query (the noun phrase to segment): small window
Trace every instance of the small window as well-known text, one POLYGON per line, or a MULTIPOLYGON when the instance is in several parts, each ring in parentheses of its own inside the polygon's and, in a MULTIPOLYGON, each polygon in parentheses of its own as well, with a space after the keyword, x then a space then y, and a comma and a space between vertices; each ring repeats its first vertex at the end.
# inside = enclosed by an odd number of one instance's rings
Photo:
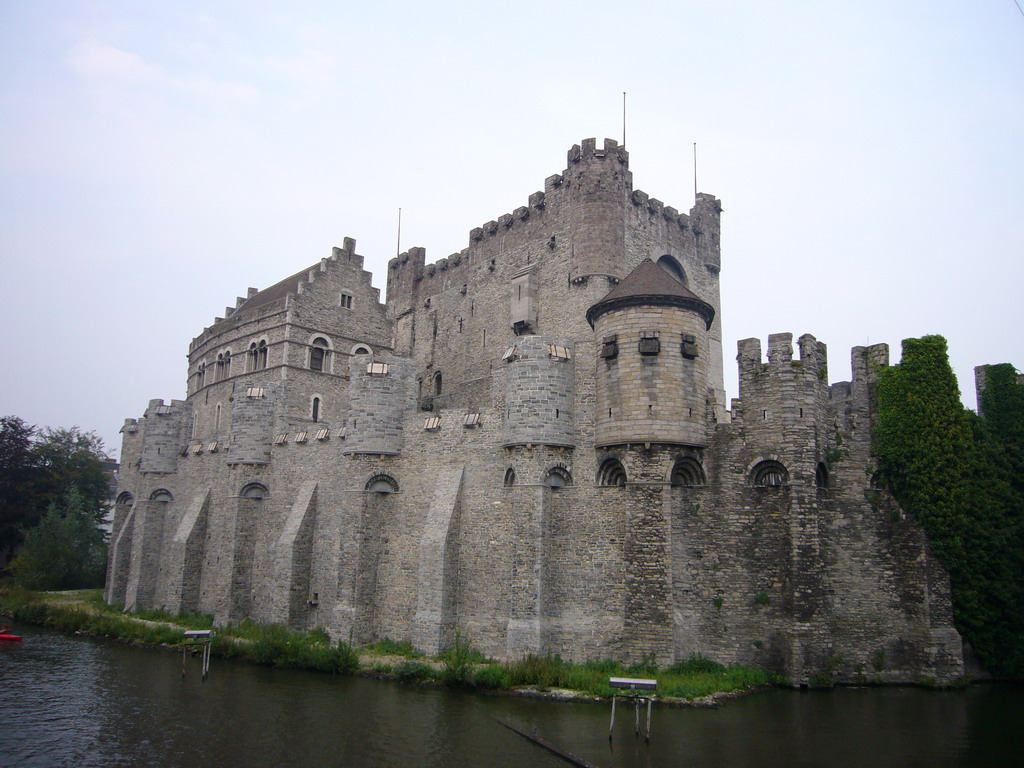
POLYGON ((602 486, 623 487, 626 483, 626 473, 624 467, 619 459, 612 457, 603 461, 598 472, 597 485, 602 486))
POLYGON ((516 481, 516 474, 514 468, 510 467, 506 470, 504 478, 504 487, 511 487, 515 485, 516 481))
POLYGON ((817 489, 827 489, 829 486, 829 472, 827 467, 824 462, 819 462, 816 468, 815 479, 817 489))
POLYGON ((173 497, 169 490, 165 489, 158 489, 153 492, 150 497, 150 501, 162 503, 168 503, 173 501, 173 497))
POLYGON ((264 500, 269 494, 267 487, 259 483, 250 483, 242 488, 240 495, 243 498, 255 500, 264 500))
POLYGON ((353 299, 352 295, 345 293, 340 293, 340 307, 347 309, 351 309, 353 305, 353 299))
POLYGON ((564 467, 556 466, 548 470, 542 483, 553 489, 557 489, 572 485, 572 481, 571 474, 564 467))
POLYGON ((672 486, 681 487, 688 487, 701 486, 705 485, 705 475, 703 469, 698 461, 691 457, 682 457, 677 459, 673 466, 670 478, 670 482, 672 486))
POLYGON ((442 373, 439 371, 434 374, 433 380, 433 387, 435 396, 439 396, 442 394, 443 386, 443 380, 442 373))
POLYGON ((327 340, 322 337, 318 337, 313 340, 310 350, 309 365, 310 370, 321 372, 326 371, 327 358, 329 347, 327 340))
POLYGON ((383 494, 388 494, 397 492, 399 488, 397 481, 389 475, 382 473, 370 477, 365 486, 366 491, 383 494))
POLYGON ((357 345, 352 352, 353 355, 368 354, 372 354, 372 351, 367 347, 363 345, 357 345))
POLYGON ((321 402, 319 397, 315 397, 312 399, 311 410, 311 418, 314 423, 319 422, 320 418, 320 404, 321 402))
POLYGON ((780 487, 786 485, 788 481, 788 472, 784 466, 777 461, 771 460, 767 460, 761 462, 755 466, 752 475, 752 485, 759 487, 780 487))

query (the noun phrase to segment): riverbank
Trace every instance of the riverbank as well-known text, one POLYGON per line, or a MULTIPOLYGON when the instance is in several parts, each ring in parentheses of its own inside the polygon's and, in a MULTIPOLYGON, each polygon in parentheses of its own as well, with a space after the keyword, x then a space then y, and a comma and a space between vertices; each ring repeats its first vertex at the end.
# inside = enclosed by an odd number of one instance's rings
MULTIPOLYGON (((762 670, 743 667, 727 667, 697 656, 663 669, 650 662, 626 666, 610 660, 594 660, 572 665, 556 656, 531 656, 509 664, 489 660, 473 648, 471 638, 458 633, 450 649, 434 659, 423 655, 408 643, 385 639, 367 646, 356 646, 344 640, 333 642, 322 629, 294 633, 279 626, 245 622, 215 629, 211 649, 213 656, 287 668, 395 679, 400 682, 476 689, 493 693, 533 696, 569 701, 610 699, 614 692, 609 685, 609 677, 639 677, 658 680, 658 702, 680 706, 712 706, 724 700, 786 682, 762 670)), ((38 593, 17 589, 0 588, 0 614, 28 623, 49 626, 65 632, 78 633, 137 645, 182 648, 185 630, 213 629, 212 617, 199 614, 171 615, 161 611, 126 613, 104 603, 100 589, 38 593)))

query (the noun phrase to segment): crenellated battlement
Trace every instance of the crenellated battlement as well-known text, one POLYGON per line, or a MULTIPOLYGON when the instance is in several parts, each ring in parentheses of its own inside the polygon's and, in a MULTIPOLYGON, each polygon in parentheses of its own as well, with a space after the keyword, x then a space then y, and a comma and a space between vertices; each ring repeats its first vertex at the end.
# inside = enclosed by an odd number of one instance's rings
POLYGON ((805 333, 798 340, 799 358, 794 359, 793 335, 789 333, 769 334, 767 356, 767 363, 763 361, 761 342, 759 338, 750 338, 739 341, 737 358, 739 365, 741 397, 744 381, 756 380, 760 381, 766 377, 776 377, 799 378, 827 382, 828 373, 827 362, 827 348, 825 344, 816 340, 814 336, 805 333))
POLYGON ((567 162, 569 166, 577 163, 591 161, 600 161, 610 159, 614 159, 628 167, 629 156, 624 146, 620 146, 616 140, 608 138, 604 138, 604 145, 601 149, 597 147, 596 138, 587 138, 567 151, 567 162))

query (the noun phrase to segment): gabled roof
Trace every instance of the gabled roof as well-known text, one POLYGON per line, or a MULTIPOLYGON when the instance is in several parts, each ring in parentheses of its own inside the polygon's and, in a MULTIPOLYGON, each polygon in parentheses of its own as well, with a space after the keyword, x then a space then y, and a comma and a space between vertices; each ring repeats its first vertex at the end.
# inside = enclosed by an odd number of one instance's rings
POLYGON ((306 280, 310 270, 315 269, 319 265, 313 265, 283 280, 276 284, 258 292, 241 304, 235 311, 232 316, 283 299, 288 293, 295 294, 298 290, 298 284, 306 280))
POLYGON ((715 315, 713 307, 690 291, 685 285, 663 268, 649 259, 645 259, 625 278, 598 302, 587 311, 587 319, 592 328, 596 319, 607 312, 625 307, 638 306, 676 306, 696 312, 705 320, 706 326, 709 330, 715 315))

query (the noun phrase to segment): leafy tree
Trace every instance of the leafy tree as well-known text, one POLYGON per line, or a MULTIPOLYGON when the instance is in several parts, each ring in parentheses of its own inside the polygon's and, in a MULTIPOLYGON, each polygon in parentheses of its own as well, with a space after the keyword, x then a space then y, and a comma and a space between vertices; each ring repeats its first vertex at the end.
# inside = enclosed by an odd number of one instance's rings
POLYGON ((99 524, 107 509, 109 487, 104 465, 103 442, 94 432, 84 432, 77 427, 38 430, 17 417, 10 416, 0 419, 0 567, 4 564, 22 542, 25 531, 36 525, 45 511, 54 503, 62 502, 70 491, 76 492, 87 515, 99 524))
POLYGON ((97 523, 101 522, 108 506, 109 484, 103 462, 105 456, 103 442, 93 431, 83 432, 76 426, 69 428, 43 428, 37 436, 32 449, 37 475, 33 485, 38 509, 45 509, 64 498, 71 491, 77 492, 87 513, 91 515, 97 523))
POLYGON ((32 451, 32 437, 36 430, 17 417, 9 416, 0 419, 0 565, 4 564, 21 539, 21 529, 37 522, 39 514, 35 507, 33 484, 35 476, 35 461, 32 451))
POLYGON ((24 543, 8 568, 15 583, 28 589, 45 590, 64 590, 102 586, 105 577, 106 545, 104 533, 96 527, 92 513, 76 490, 70 490, 60 504, 52 504, 37 524, 26 532, 24 543))

